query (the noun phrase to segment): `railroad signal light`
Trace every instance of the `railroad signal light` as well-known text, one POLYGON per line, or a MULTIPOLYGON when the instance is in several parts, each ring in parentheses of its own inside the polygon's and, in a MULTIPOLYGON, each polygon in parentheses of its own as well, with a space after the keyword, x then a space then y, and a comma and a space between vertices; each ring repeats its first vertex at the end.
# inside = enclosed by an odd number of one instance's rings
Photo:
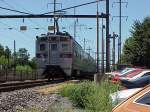
POLYGON ((20 31, 26 31, 27 30, 27 26, 20 26, 20 31))

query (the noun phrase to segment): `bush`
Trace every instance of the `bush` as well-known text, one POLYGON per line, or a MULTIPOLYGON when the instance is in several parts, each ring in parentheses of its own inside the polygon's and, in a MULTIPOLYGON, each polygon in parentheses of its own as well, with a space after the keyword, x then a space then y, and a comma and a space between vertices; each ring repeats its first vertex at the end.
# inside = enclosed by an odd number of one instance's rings
POLYGON ((69 99, 73 101, 73 105, 74 104, 79 107, 85 108, 86 103, 88 99, 87 98, 94 93, 94 85, 91 83, 87 82, 83 82, 79 84, 71 84, 66 86, 64 90, 61 91, 61 95, 64 96, 71 98, 69 99))
POLYGON ((31 67, 27 65, 23 66, 21 65, 17 65, 16 67, 16 71, 21 72, 32 72, 32 68, 31 67))
POLYGON ((6 58, 4 55, 0 57, 0 65, 5 65, 12 64, 12 59, 8 58, 10 59, 6 58), (9 60, 9 61, 8 62, 8 60, 9 60))
POLYGON ((112 104, 110 96, 110 94, 118 90, 118 85, 111 84, 107 81, 102 82, 100 85, 96 85, 94 82, 86 81, 79 84, 74 84, 66 86, 66 88, 63 88, 65 89, 61 91, 61 95, 67 97, 72 101, 75 106, 82 108, 83 108, 88 111, 91 112, 91 111, 96 112, 110 112, 112 109, 112 104))

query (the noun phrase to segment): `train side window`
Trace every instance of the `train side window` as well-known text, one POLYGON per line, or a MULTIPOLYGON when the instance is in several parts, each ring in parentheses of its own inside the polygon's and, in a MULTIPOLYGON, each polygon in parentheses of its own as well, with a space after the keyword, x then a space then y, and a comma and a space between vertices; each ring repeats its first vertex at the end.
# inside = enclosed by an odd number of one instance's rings
POLYGON ((56 51, 58 48, 57 49, 57 44, 51 44, 51 49, 52 51, 56 51))
POLYGON ((69 48, 68 44, 62 44, 62 50, 64 51, 68 51, 69 49, 69 48))
POLYGON ((46 45, 44 44, 40 44, 40 51, 45 51, 46 47, 46 45))
POLYGON ((60 41, 66 41, 69 40, 65 37, 60 37, 60 41))

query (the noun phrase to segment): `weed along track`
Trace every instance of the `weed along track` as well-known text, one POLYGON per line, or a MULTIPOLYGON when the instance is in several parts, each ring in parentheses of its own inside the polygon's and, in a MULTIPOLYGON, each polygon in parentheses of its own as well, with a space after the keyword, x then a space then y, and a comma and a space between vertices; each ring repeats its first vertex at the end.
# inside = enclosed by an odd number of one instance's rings
POLYGON ((79 80, 69 80, 71 81, 67 81, 63 82, 53 85, 42 88, 35 90, 34 91, 38 93, 46 94, 55 93, 60 93, 61 89, 62 90, 69 85, 74 85, 74 84, 79 82, 79 80))

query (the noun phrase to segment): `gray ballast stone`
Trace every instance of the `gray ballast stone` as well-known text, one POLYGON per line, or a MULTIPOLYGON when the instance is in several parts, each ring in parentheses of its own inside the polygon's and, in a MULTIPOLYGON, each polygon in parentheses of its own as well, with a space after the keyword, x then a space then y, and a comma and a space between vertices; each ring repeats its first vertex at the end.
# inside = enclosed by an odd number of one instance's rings
MULTIPOLYGON (((17 112, 17 110, 25 110, 27 108, 34 108, 32 107, 40 108, 44 111, 46 111, 50 105, 54 104, 56 102, 60 99, 60 96, 56 94, 49 94, 45 95, 33 92, 33 91, 35 88, 30 88, 31 89, 16 90, 16 91, 0 93, 0 112, 17 112)), ((36 86, 36 90, 37 88, 36 86)))

